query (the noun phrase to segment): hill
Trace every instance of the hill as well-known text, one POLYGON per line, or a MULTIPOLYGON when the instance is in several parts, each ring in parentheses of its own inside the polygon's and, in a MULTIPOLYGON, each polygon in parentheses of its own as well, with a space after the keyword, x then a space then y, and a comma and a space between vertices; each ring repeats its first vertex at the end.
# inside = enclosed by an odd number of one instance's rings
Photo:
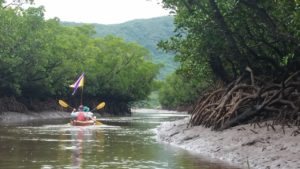
MULTIPOLYGON (((174 71, 177 65, 173 60, 173 54, 167 54, 162 51, 157 49, 157 43, 161 40, 165 40, 172 36, 174 28, 173 20, 173 16, 164 16, 160 17, 148 19, 142 19, 134 20, 127 22, 119 24, 106 25, 100 24, 92 24, 95 28, 97 37, 102 37, 108 35, 112 35, 120 37, 124 39, 129 42, 135 42, 146 48, 152 53, 153 59, 155 63, 161 63, 166 66, 162 69, 160 74, 158 78, 162 79, 168 74, 174 71)), ((64 25, 73 26, 83 24, 83 23, 63 22, 64 25)))

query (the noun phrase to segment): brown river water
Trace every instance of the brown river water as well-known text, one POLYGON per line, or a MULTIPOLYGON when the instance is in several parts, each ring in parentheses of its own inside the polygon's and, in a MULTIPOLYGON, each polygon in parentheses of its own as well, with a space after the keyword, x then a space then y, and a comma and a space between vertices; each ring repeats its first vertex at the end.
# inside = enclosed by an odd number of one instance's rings
POLYGON ((155 129, 161 122, 174 120, 186 117, 186 115, 178 113, 162 112, 150 111, 152 112, 136 112, 130 117, 112 117, 106 118, 102 117, 98 118, 105 124, 98 126, 78 127, 67 125, 67 121, 42 123, 38 122, 11 126, 0 126, 0 169, 77 169, 169 169, 237 169, 212 159, 208 159, 197 154, 163 143, 157 142, 155 136, 155 129))

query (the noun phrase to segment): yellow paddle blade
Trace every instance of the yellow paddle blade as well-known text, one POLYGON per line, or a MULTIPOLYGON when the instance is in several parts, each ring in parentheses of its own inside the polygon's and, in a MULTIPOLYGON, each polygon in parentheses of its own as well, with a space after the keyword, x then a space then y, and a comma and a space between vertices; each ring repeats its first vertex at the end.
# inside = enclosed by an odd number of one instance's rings
POLYGON ((70 106, 65 102, 63 100, 59 100, 58 102, 61 106, 66 108, 70 106))
POLYGON ((97 125, 101 125, 104 124, 99 121, 95 121, 95 124, 97 125))
POLYGON ((105 107, 105 102, 101 102, 101 103, 97 105, 96 109, 98 110, 104 107, 105 107))

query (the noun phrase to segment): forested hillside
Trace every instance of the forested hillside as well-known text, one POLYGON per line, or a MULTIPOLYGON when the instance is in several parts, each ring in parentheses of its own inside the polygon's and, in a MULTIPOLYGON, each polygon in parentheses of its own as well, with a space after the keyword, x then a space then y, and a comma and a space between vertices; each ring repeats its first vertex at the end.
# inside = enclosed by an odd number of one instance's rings
MULTIPOLYGON (((97 37, 102 37, 108 35, 113 35, 124 39, 129 42, 135 42, 143 46, 148 49, 151 53, 153 57, 154 63, 161 63, 165 65, 165 67, 161 69, 161 72, 159 76, 159 80, 167 76, 166 75, 174 71, 177 66, 173 59, 174 54, 168 53, 162 52, 164 51, 158 49, 157 46, 158 42, 162 40, 166 40, 170 37, 174 35, 173 31, 174 31, 173 16, 166 16, 162 17, 148 19, 143 19, 130 21, 125 23, 109 25, 93 24, 95 28, 97 37)), ((81 23, 63 22, 64 25, 68 25, 72 26, 77 25, 81 25, 81 23)))

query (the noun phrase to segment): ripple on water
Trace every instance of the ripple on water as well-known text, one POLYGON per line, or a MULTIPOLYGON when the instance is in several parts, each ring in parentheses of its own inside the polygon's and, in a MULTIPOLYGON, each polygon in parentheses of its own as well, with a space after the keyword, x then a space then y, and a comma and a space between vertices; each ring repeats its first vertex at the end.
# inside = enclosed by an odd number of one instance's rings
POLYGON ((199 158, 191 159, 186 152, 173 147, 160 144, 156 142, 154 129, 160 122, 182 118, 181 115, 171 114, 150 114, 146 113, 142 114, 134 113, 132 117, 111 118, 99 119, 106 125, 81 127, 79 126, 72 126, 68 124, 12 127, 0 130, 0 140, 2 145, 0 145, 0 168, 51 168, 68 168, 103 169, 107 168, 112 169, 130 168, 131 169, 174 169, 198 169, 204 167, 193 167, 198 164, 199 158))

